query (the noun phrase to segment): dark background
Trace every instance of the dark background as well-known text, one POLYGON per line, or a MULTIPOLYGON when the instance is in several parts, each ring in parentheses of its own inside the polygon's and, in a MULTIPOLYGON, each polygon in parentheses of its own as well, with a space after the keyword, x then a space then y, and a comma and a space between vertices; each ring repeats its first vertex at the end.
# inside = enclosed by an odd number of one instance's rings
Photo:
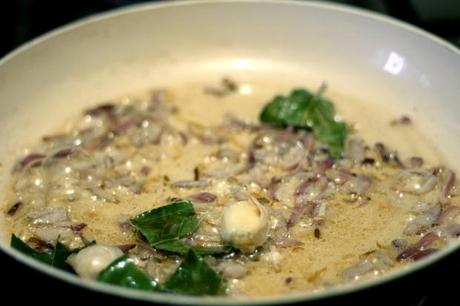
MULTIPOLYGON (((9 52, 19 45, 54 28, 86 16, 126 5, 148 1, 122 0, 82 0, 78 1, 64 0, 8 0, 0 2, 0 57, 9 52)), ((314 305, 360 305, 449 306, 460 305, 458 276, 460 275, 460 255, 457 253, 429 268, 398 281, 382 286, 337 299, 320 302, 314 305)), ((51 278, 17 263, 6 255, 0 254, 0 269, 3 286, 2 291, 4 295, 14 298, 11 302, 20 305, 27 303, 54 305, 74 305, 103 303, 103 305, 137 305, 137 303, 95 293, 72 286, 51 278)), ((376 11, 409 22, 441 37, 460 47, 460 0, 342 0, 328 2, 340 2, 376 11)))
MULTIPOLYGON (((57 27, 83 17, 100 12, 136 3, 149 2, 137 0, 5 0, 0 2, 0 38, 0 57, 17 46, 37 36, 57 27)), ((460 0, 337 0, 327 2, 339 2, 372 10, 407 21, 446 39, 460 47, 460 0)))

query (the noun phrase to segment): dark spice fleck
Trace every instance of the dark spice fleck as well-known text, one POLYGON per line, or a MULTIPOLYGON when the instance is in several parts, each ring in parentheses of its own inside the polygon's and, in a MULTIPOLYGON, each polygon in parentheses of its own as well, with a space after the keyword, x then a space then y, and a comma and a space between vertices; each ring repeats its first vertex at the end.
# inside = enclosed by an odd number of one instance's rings
POLYGON ((285 280, 285 284, 289 284, 292 283, 293 279, 292 277, 287 277, 285 280))
POLYGON ((370 165, 370 166, 375 164, 375 159, 366 157, 366 158, 363 159, 361 163, 363 165, 370 165))
POLYGON ((7 215, 12 216, 13 216, 22 205, 23 203, 20 201, 17 202, 10 207, 7 212, 7 215))
POLYGON ((410 117, 404 115, 400 117, 395 119, 390 122, 390 125, 394 126, 397 125, 406 125, 411 124, 412 121, 411 121, 410 117))
POLYGON ((230 91, 236 91, 238 87, 238 86, 235 81, 232 80, 228 78, 223 78, 222 80, 222 84, 230 91))
POLYGON ((170 180, 169 176, 165 175, 164 174, 163 179, 165 182, 170 182, 170 180))
POLYGON ((150 174, 151 168, 147 166, 143 166, 140 171, 141 174, 145 176, 148 176, 149 172, 150 174))
POLYGON ((315 228, 314 231, 314 237, 318 239, 322 238, 321 237, 321 233, 319 228, 315 228))
POLYGON ((194 180, 197 181, 200 179, 200 173, 198 168, 196 166, 193 171, 194 171, 194 180))
POLYGON ((436 167, 432 169, 432 174, 436 176, 442 173, 443 172, 443 168, 441 167, 436 167))
POLYGON ((388 162, 389 160, 389 155, 387 150, 384 144, 382 143, 376 143, 375 146, 376 151, 377 151, 381 158, 383 162, 388 162))

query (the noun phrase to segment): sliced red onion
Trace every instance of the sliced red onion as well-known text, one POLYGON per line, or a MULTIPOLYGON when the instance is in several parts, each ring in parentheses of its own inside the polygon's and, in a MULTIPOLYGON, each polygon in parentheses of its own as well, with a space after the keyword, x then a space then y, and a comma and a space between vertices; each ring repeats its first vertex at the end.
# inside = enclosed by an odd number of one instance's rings
POLYGON ((424 248, 430 245, 435 241, 439 239, 439 237, 435 234, 432 232, 428 232, 430 233, 425 234, 414 246, 418 248, 424 248))
POLYGON ((127 216, 123 216, 119 218, 118 223, 119 226, 122 231, 122 232, 126 233, 127 232, 135 231, 135 226, 130 222, 130 218, 127 216))
POLYGON ((78 233, 81 232, 85 227, 86 229, 87 225, 86 223, 75 223, 70 225, 70 228, 74 233, 78 233))
POLYGON ((386 147, 383 143, 376 143, 374 147, 378 154, 380 158, 383 162, 389 162, 390 160, 389 153, 386 147))
POLYGON ((194 201, 202 203, 210 203, 214 202, 217 198, 217 196, 211 193, 207 192, 203 192, 199 193, 188 196, 188 198, 194 201))
POLYGON ((327 205, 325 202, 321 202, 316 204, 313 210, 312 215, 315 221, 322 221, 324 218, 326 214, 327 205))
POLYGON ((239 279, 243 277, 248 273, 248 269, 243 265, 239 263, 235 262, 224 261, 217 266, 217 270, 221 272, 222 274, 231 279, 239 279))
POLYGON ((423 194, 428 192, 432 190, 436 185, 438 181, 437 177, 428 171, 423 169, 411 169, 407 170, 403 170, 396 176, 395 187, 401 191, 416 194, 423 194))
POLYGON ((225 121, 224 127, 225 126, 233 127, 250 132, 255 132, 260 130, 262 126, 258 125, 249 123, 242 120, 238 118, 232 114, 226 114, 224 119, 225 121))
POLYGON ((396 239, 391 242, 392 246, 393 246, 398 250, 404 250, 406 248, 408 244, 407 240, 403 239, 396 239))
POLYGON ((287 222, 283 215, 279 210, 272 208, 269 209, 271 216, 270 221, 270 235, 271 239, 275 241, 279 241, 283 240, 287 237, 288 233, 288 229, 287 222))
POLYGON ((197 181, 193 180, 180 180, 182 181, 177 181, 173 183, 172 184, 173 187, 180 188, 190 189, 193 188, 204 188, 210 185, 208 181, 200 180, 197 181))
POLYGON ((75 148, 67 148, 58 151, 51 156, 54 158, 64 158, 69 156, 77 152, 77 149, 75 148))
POLYGON ((282 166, 284 170, 289 171, 296 169, 302 161, 302 160, 306 158, 306 152, 303 146, 299 143, 294 146, 291 147, 287 153, 283 156, 282 161, 283 166, 282 166))
POLYGON ((445 183, 442 187, 441 185, 441 191, 439 199, 442 204, 444 204, 448 202, 448 199, 451 192, 454 186, 456 179, 456 175, 453 171, 449 170, 448 169, 446 174, 447 178, 445 181, 445 183))
POLYGON ((52 224, 56 224, 62 222, 69 221, 68 213, 66 209, 62 207, 47 207, 42 209, 33 211, 26 216, 31 220, 32 224, 37 225, 52 224))
POLYGON ((130 252, 130 250, 135 248, 136 246, 136 244, 124 244, 122 245, 117 245, 118 248, 124 253, 128 253, 129 250, 130 252))
POLYGON ((306 132, 308 133, 302 134, 301 135, 300 140, 302 143, 306 151, 310 153, 311 152, 314 150, 315 144, 315 140, 314 135, 310 132, 306 132))
POLYGON ((352 173, 348 170, 341 168, 337 168, 339 169, 330 169, 326 172, 326 176, 333 182, 337 185, 342 185, 346 183, 351 177, 352 179, 352 173))
POLYGON ((312 211, 316 205, 316 203, 314 202, 304 202, 300 203, 296 203, 291 212, 291 214, 288 220, 287 224, 288 228, 293 226, 307 213, 312 211))
POLYGON ((452 205, 448 205, 443 207, 441 212, 439 216, 435 222, 434 223, 439 225, 442 224, 453 222, 456 217, 460 215, 460 207, 452 205))
POLYGON ((308 188, 316 181, 317 181, 317 178, 313 177, 310 177, 300 183, 295 190, 294 195, 294 196, 298 196, 303 194, 306 193, 308 188))
POLYGON ((374 147, 381 160, 386 163, 392 162, 399 166, 399 167, 404 168, 404 166, 400 160, 397 152, 396 151, 390 152, 383 143, 376 143, 374 147))
POLYGON ((37 227, 33 229, 35 236, 41 239, 50 243, 55 243, 59 239, 67 239, 71 238, 73 239, 77 237, 77 236, 69 227, 65 226, 42 225, 37 227))
POLYGON ((460 224, 456 223, 451 223, 447 226, 446 226, 443 232, 448 235, 447 236, 447 237, 452 238, 456 238, 460 236, 460 224))
POLYGON ((365 146, 363 141, 361 140, 355 139, 351 139, 347 142, 346 155, 346 156, 354 161, 359 164, 360 163, 365 159, 365 146))
POLYGON ((421 168, 423 166, 424 162, 423 158, 415 156, 410 158, 408 164, 410 168, 421 168))
POLYGON ((296 202, 300 202, 317 201, 324 198, 327 194, 328 189, 328 184, 327 179, 323 177, 314 178, 314 180, 310 183, 308 179, 299 185, 295 190, 294 195, 296 202))
POLYGON ((353 193, 355 194, 362 195, 366 193, 370 187, 372 183, 372 178, 366 175, 358 175, 356 176, 351 176, 344 186, 345 191, 349 193, 353 193))
POLYGON ((104 103, 106 104, 101 104, 93 108, 86 110, 85 113, 87 115, 93 116, 97 116, 105 114, 109 115, 113 113, 116 107, 114 104, 110 103, 104 103))
POLYGON ((270 184, 268 188, 268 195, 269 195, 271 199, 278 200, 276 194, 279 187, 282 181, 282 178, 278 177, 272 177, 270 181, 270 184))
POLYGON ((374 264, 368 260, 364 260, 344 270, 342 274, 342 278, 347 281, 356 280, 362 276, 374 270, 374 264))
POLYGON ((410 259, 421 258, 420 256, 420 252, 424 250, 435 241, 440 238, 437 235, 432 232, 425 234, 419 241, 408 248, 402 252, 397 256, 396 260, 399 261, 410 259))
POLYGON ((42 160, 46 158, 46 155, 39 153, 30 153, 21 160, 19 162, 14 168, 13 170, 15 171, 19 171, 25 168, 29 165, 31 165, 42 160))
POLYGON ((423 211, 419 212, 416 218, 408 223, 404 230, 404 234, 409 235, 419 234, 423 232, 432 227, 434 223, 438 220, 441 212, 441 206, 439 203, 430 207, 423 211))
POLYGON ((129 129, 137 125, 142 121, 140 118, 136 117, 132 117, 122 120, 117 120, 113 122, 111 130, 115 133, 118 134, 123 134, 129 129))
POLYGON ((316 172, 320 175, 324 175, 326 171, 327 170, 331 168, 334 164, 334 160, 332 158, 328 157, 321 160, 315 162, 316 168, 316 172))
POLYGON ((244 192, 241 189, 237 188, 231 188, 230 190, 233 198, 238 201, 244 201, 249 199, 249 196, 244 192))
POLYGON ((439 249, 433 248, 427 248, 429 249, 420 250, 414 254, 411 258, 415 261, 422 259, 435 253, 438 251, 439 251, 439 249))
POLYGON ((152 247, 147 243, 143 241, 139 241, 137 244, 137 246, 143 249, 149 253, 152 254, 156 254, 159 252, 154 248, 152 247))

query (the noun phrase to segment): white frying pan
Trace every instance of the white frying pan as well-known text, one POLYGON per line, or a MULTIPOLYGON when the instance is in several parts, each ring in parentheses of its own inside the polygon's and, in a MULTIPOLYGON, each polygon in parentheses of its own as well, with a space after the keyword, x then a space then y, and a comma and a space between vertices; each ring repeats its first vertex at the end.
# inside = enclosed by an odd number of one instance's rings
MULTIPOLYGON (((4 189, 14 159, 22 148, 32 143, 90 104, 124 94, 144 90, 154 85, 162 86, 195 80, 215 80, 224 74, 236 75, 247 80, 278 79, 308 80, 314 83, 326 80, 335 90, 357 99, 400 109, 402 113, 413 114, 423 125, 424 131, 454 168, 460 168, 456 156, 460 151, 459 130, 460 114, 460 53, 455 47, 427 33, 406 24, 378 15, 342 6, 312 2, 276 1, 197 1, 169 2, 135 6, 88 18, 56 30, 21 47, 0 60, 0 188, 4 189)), ((171 296, 125 289, 86 281, 39 263, 8 247, 8 237, 2 236, 0 249, 18 261, 63 281, 92 290, 133 299, 162 303, 191 304, 205 305, 210 304, 277 304, 318 300, 327 297, 342 296, 396 279, 432 264, 458 248, 458 243, 408 267, 378 278, 309 295, 297 294, 288 296, 235 301, 227 298, 206 298, 171 296)))

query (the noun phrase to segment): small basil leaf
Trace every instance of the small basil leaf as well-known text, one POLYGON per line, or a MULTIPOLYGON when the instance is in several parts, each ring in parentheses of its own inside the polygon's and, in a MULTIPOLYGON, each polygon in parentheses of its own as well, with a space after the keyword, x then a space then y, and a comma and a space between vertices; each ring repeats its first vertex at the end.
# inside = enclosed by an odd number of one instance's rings
POLYGON ((195 232, 199 225, 199 221, 194 211, 192 203, 190 201, 184 200, 185 201, 176 202, 168 204, 159 208, 152 209, 137 216, 133 219, 131 221, 152 246, 156 243, 165 240, 180 238, 195 232))
POLYGON ((325 88, 323 85, 317 94, 313 95, 305 89, 294 89, 289 96, 277 96, 264 107, 259 117, 260 121, 277 127, 291 126, 313 131, 316 138, 328 147, 330 154, 335 158, 339 158, 344 149, 345 140, 347 135, 347 129, 344 123, 335 121, 335 111, 333 103, 322 97, 325 88))
POLYGON ((70 265, 66 262, 66 259, 75 251, 72 251, 68 249, 64 245, 59 242, 57 242, 56 246, 55 246, 51 255, 51 265, 62 270, 73 271, 73 270, 70 265))
POLYGON ((199 220, 195 213, 192 203, 187 200, 178 202, 174 202, 158 208, 142 213, 131 220, 132 223, 147 240, 152 247, 161 250, 185 255, 191 249, 195 250, 197 254, 203 255, 222 254, 231 252, 232 248, 227 246, 221 247, 208 247, 192 246, 181 240, 185 236, 192 234, 197 230, 199 224, 199 220))
POLYGON ((11 247, 21 252, 22 253, 27 255, 47 264, 51 265, 52 260, 51 259, 51 253, 49 252, 41 252, 37 251, 24 242, 16 236, 13 234, 11 237, 11 244, 10 242, 11 247))
POLYGON ((72 271, 71 267, 66 262, 66 260, 70 254, 74 253, 67 249, 64 245, 59 242, 54 247, 51 252, 40 252, 32 248, 20 239, 13 234, 11 238, 10 246, 21 252, 42 262, 52 266, 63 270, 72 271))
POLYGON ((176 293, 194 295, 221 295, 225 293, 225 289, 226 281, 223 276, 215 271, 200 257, 192 250, 189 250, 183 261, 174 274, 164 283, 164 290, 176 293))
POLYGON ((99 274, 98 280, 107 283, 123 287, 144 290, 155 291, 159 291, 160 289, 159 285, 146 274, 138 269, 133 262, 128 256, 122 256, 113 262, 99 274))

